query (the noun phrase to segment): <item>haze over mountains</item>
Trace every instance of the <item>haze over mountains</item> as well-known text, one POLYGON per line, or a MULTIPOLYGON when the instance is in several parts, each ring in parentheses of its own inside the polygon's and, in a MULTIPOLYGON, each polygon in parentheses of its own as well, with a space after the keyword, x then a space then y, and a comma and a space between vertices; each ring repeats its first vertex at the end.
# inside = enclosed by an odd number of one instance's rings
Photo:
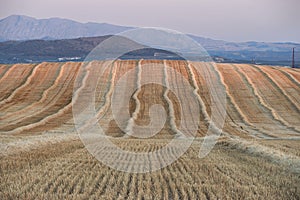
MULTIPOLYGON (((119 26, 103 23, 80 23, 72 20, 56 18, 44 19, 37 19, 27 16, 13 15, 0 20, 0 54, 0 61, 6 63, 34 61, 51 61, 63 57, 80 57, 81 61, 87 53, 103 40, 102 36, 113 35, 128 30, 132 29, 132 27, 119 26), (81 39, 73 40, 81 37, 97 37, 99 38, 81 39), (58 41, 63 39, 73 39, 70 40, 58 41), (42 56, 48 56, 49 60, 42 56), (34 40, 32 41, 23 41, 25 40, 34 40), (40 55, 41 59, 37 59, 40 55), (51 52, 53 51, 55 55, 51 52)), ((211 39, 192 35, 188 35, 191 37, 205 48, 217 61, 224 62, 253 62, 266 64, 285 65, 289 65, 291 60, 291 49, 295 47, 300 50, 300 44, 284 42, 284 43, 245 42, 239 43, 211 39)), ((296 52, 296 61, 300 61, 300 53, 296 52)))
POLYGON ((74 21, 66 19, 57 18, 43 19, 37 19, 27 16, 13 15, 0 20, 0 38, 2 41, 13 40, 22 40, 45 39, 66 39, 82 37, 91 37, 96 36, 111 35, 131 29, 128 27, 123 26, 119 26, 103 23, 81 23, 74 21))

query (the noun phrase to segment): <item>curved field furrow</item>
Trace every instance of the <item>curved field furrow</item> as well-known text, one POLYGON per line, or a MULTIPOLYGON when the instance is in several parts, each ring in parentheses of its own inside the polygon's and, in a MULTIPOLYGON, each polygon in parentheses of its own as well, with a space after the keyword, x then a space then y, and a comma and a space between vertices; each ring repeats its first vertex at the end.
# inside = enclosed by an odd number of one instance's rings
POLYGON ((294 69, 282 67, 280 67, 280 70, 285 72, 289 74, 294 79, 299 83, 300 83, 300 70, 298 69, 294 69))
MULTIPOLYGON (((95 105, 96 115, 90 119, 86 120, 79 128, 81 130, 87 128, 92 125, 96 124, 101 118, 107 110, 111 103, 110 99, 113 89, 115 73, 117 68, 116 63, 106 62, 97 62, 91 65, 88 69, 90 74, 85 84, 86 86, 86 91, 84 87, 80 96, 80 101, 85 101, 85 98, 89 98, 95 96, 95 105), (99 75, 101 72, 103 76, 99 77, 99 75)), ((76 111, 76 114, 81 112, 80 111, 76 111)))
POLYGON ((169 95, 169 84, 167 68, 166 61, 164 61, 164 65, 163 78, 164 84, 166 88, 165 89, 163 96, 166 102, 167 102, 168 108, 168 112, 169 122, 172 132, 178 137, 182 136, 182 134, 177 128, 175 114, 173 102, 170 99, 168 95, 169 95))
POLYGON ((196 109, 199 104, 192 85, 190 82, 190 77, 189 72, 187 68, 187 63, 184 61, 173 62, 171 61, 165 61, 167 65, 170 69, 168 71, 169 75, 168 80, 170 86, 173 90, 171 96, 169 92, 169 97, 173 104, 175 113, 176 124, 179 128, 179 132, 184 132, 184 137, 188 137, 196 135, 196 133, 200 131, 199 127, 201 123, 201 108, 200 106, 196 109))
POLYGON ((73 104, 77 103, 78 95, 81 90, 85 87, 89 76, 89 70, 91 66, 91 63, 80 67, 80 63, 68 69, 72 71, 64 81, 64 83, 60 85, 59 90, 54 90, 51 92, 55 92, 57 96, 55 96, 54 100, 50 101, 42 112, 38 114, 42 117, 39 117, 41 120, 31 126, 25 127, 28 130, 35 132, 41 132, 45 130, 49 130, 49 127, 60 127, 62 124, 69 123, 70 119, 73 124, 73 117, 72 108, 73 104), (78 86, 73 88, 74 80, 78 73, 81 78, 81 84, 78 86), (69 95, 73 93, 73 96, 69 95), (65 98, 71 96, 71 98, 65 98), (47 124, 49 126, 44 126, 47 124))
MULTIPOLYGON (((232 80, 232 79, 227 80, 227 75, 228 74, 224 73, 226 71, 223 71, 223 73, 220 72, 220 69, 216 68, 216 70, 218 73, 220 77, 220 81, 221 81, 225 88, 227 99, 228 99, 230 104, 232 105, 234 109, 236 114, 238 114, 239 118, 239 122, 237 123, 242 123, 246 125, 247 126, 253 126, 248 120, 247 118, 240 108, 239 104, 236 102, 232 94, 232 91, 229 89, 228 84, 230 83, 226 82, 232 80)), ((237 119, 234 119, 235 123, 237 119)))
POLYGON ((204 121, 205 119, 206 124, 209 124, 210 120, 211 120, 209 114, 208 115, 206 104, 205 106, 204 102, 199 94, 200 90, 196 80, 195 75, 190 63, 188 63, 187 66, 188 71, 191 81, 192 85, 194 89, 194 94, 197 98, 198 102, 199 102, 202 115, 204 116, 204 121))
MULTIPOLYGON (((150 113, 149 113, 151 106, 156 105, 161 105, 164 109, 167 115, 169 109, 166 101, 163 96, 165 92, 165 88, 163 86, 164 82, 163 81, 164 76, 163 71, 164 66, 163 65, 163 61, 154 61, 144 60, 141 62, 142 68, 142 72, 141 77, 144 81, 140 91, 138 97, 140 104, 139 113, 137 116, 136 124, 140 126, 148 126, 150 123, 150 113), (156 80, 156 83, 151 83, 153 80, 156 80), (146 82, 151 82, 148 84, 143 84, 146 82)), ((140 137, 149 137, 155 135, 156 138, 163 137, 173 137, 174 133, 170 129, 170 123, 166 122, 164 126, 163 126, 161 130, 157 130, 157 133, 151 132, 152 133, 139 134, 140 137)), ((157 115, 154 117, 160 121, 164 121, 163 116, 157 115)), ((133 100, 131 105, 132 105, 130 110, 136 110, 136 105, 133 100)), ((138 131, 140 133, 143 131, 138 131)))
POLYGON ((58 85, 55 89, 51 90, 51 95, 49 94, 50 97, 52 97, 47 103, 41 110, 43 112, 38 112, 39 116, 35 116, 34 115, 35 119, 40 118, 41 122, 37 120, 39 122, 29 130, 33 134, 44 132, 48 133, 54 132, 64 133, 76 131, 74 124, 74 114, 72 111, 73 104, 77 103, 78 95, 78 91, 82 90, 84 84, 87 78, 86 71, 90 67, 91 63, 83 63, 81 64, 73 65, 73 69, 71 68, 66 68, 72 71, 63 79, 64 81, 58 85), (74 84, 76 75, 80 81, 76 84, 74 84), (48 119, 43 119, 45 117, 48 119))
POLYGON ((23 86, 27 80, 28 78, 32 73, 36 65, 28 64, 15 64, 9 68, 0 80, 0 106, 4 104, 2 102, 11 96, 16 89, 23 86))
MULTIPOLYGON (((50 120, 54 120, 61 116, 66 114, 66 113, 71 111, 72 103, 71 99, 73 91, 72 86, 79 69, 80 63, 74 66, 70 62, 68 68, 69 73, 66 73, 66 77, 63 83, 60 83, 56 90, 52 91, 51 97, 46 105, 32 116, 28 116, 27 118, 23 118, 17 125, 13 124, 9 126, 2 127, 1 129, 2 131, 6 129, 7 134, 14 134, 23 132, 37 127, 46 125, 50 120)), ((76 93, 73 98, 76 99, 76 93)), ((64 122, 59 122, 62 123, 64 122)))
MULTIPOLYGON (((29 84, 30 86, 31 81, 34 80, 35 75, 40 71, 39 69, 43 64, 43 63, 35 66, 30 75, 31 76, 28 76, 25 83, 21 85, 17 88, 5 99, 0 102, 0 111, 8 107, 10 107, 10 105, 15 97, 16 96, 24 93, 21 92, 25 89, 24 88, 28 87, 29 84)), ((23 101, 26 99, 20 99, 23 101)))
MULTIPOLYGON (((119 63, 117 62, 113 62, 111 67, 107 67, 107 69, 105 69, 102 76, 98 80, 97 87, 95 91, 96 94, 100 94, 96 97, 95 103, 97 104, 97 109, 96 107, 98 119, 102 113, 106 111, 111 103, 110 100, 110 98, 112 94, 115 82, 115 78, 116 76, 117 70, 119 63)), ((105 68, 107 64, 103 63, 103 64, 105 68)))
POLYGON ((207 117, 205 113, 210 117, 212 112, 211 109, 211 100, 209 88, 206 80, 207 78, 202 72, 201 74, 202 63, 195 63, 189 62, 186 64, 190 66, 187 67, 192 71, 188 72, 193 74, 193 78, 190 73, 189 76, 189 80, 190 84, 194 89, 195 90, 197 85, 198 93, 199 97, 197 97, 197 94, 193 94, 196 96, 198 103, 199 101, 200 113, 200 122, 199 126, 198 135, 202 137, 206 134, 208 130, 207 117), (196 83, 190 79, 195 78, 196 83), (204 105, 201 105, 201 99, 204 105), (196 67, 198 68, 196 70, 195 66, 196 67), (201 97, 200 98, 200 99, 197 98, 201 97))
POLYGON ((4 64, 0 65, 0 81, 1 79, 9 69, 12 65, 2 65, 4 64))
POLYGON ((290 129, 300 132, 298 127, 299 123, 298 117, 300 113, 295 112, 289 102, 287 102, 278 89, 272 85, 266 77, 261 73, 259 73, 257 69, 248 65, 240 65, 239 69, 245 76, 252 87, 256 95, 259 99, 260 103, 272 113, 272 117, 283 125, 290 129))
POLYGON ((286 75, 290 80, 291 81, 299 87, 300 87, 300 81, 299 81, 292 75, 286 71, 281 69, 281 67, 278 67, 273 69, 276 69, 286 75))
POLYGON ((251 117, 252 120, 254 120, 254 125, 258 127, 259 132, 265 133, 267 135, 274 137, 282 137, 286 131, 286 126, 284 126, 281 122, 274 118, 272 112, 269 107, 266 106, 257 92, 257 91, 253 86, 250 81, 241 70, 240 67, 236 66, 237 65, 232 65, 234 68, 238 73, 242 79, 249 91, 250 95, 244 98, 245 100, 246 101, 251 100, 254 102, 249 102, 248 107, 252 109, 250 109, 252 113, 252 111, 256 111, 251 117))
MULTIPOLYGON (((210 91, 208 83, 208 80, 209 78, 205 72, 204 74, 204 70, 203 68, 207 66, 203 63, 189 62, 190 66, 198 87, 199 88, 199 92, 198 93, 200 96, 205 106, 208 116, 211 116, 211 100, 210 91)), ((193 81, 189 81, 191 82, 191 85, 193 85, 193 81)))
MULTIPOLYGON (((179 97, 177 97, 179 101, 173 100, 175 107, 178 111, 180 118, 178 117, 181 121, 180 126, 180 130, 185 129, 190 130, 186 134, 186 136, 195 136, 199 128, 200 109, 196 110, 196 107, 198 104, 196 96, 194 94, 194 88, 190 85, 188 72, 186 62, 178 62, 179 65, 174 67, 175 70, 176 68, 179 72, 180 76, 176 76, 176 77, 175 81, 171 81, 175 88, 176 83, 180 83, 177 87, 177 91, 179 95, 179 97), (187 83, 189 88, 183 89, 185 88, 184 84, 181 84, 185 81, 187 83), (184 107, 184 101, 188 106, 184 107), (195 127, 190 126, 191 124, 195 126, 195 127)), ((177 114, 174 116, 177 117, 177 114)))
MULTIPOLYGON (((200 94, 200 89, 196 79, 195 73, 195 69, 192 68, 191 63, 187 63, 187 68, 190 79, 191 84, 194 89, 194 91, 193 92, 197 99, 200 107, 201 113, 204 119, 206 127, 210 126, 216 131, 225 133, 217 127, 215 123, 211 121, 211 118, 208 113, 208 109, 205 104, 200 94)), ((211 93, 207 90, 206 96, 211 93)), ((197 76, 198 74, 198 72, 196 72, 197 76)), ((211 106, 211 104, 207 104, 210 106, 211 106)), ((209 109, 210 111, 212 110, 210 109, 209 109)), ((204 131, 207 132, 207 130, 204 131)), ((200 126, 202 126, 201 124, 200 126)))
MULTIPOLYGON (((259 67, 254 65, 253 67, 261 73, 263 74, 263 75, 277 91, 280 95, 281 93, 280 98, 277 98, 277 101, 281 104, 280 107, 284 106, 284 107, 289 109, 284 109, 286 114, 287 110, 290 114, 286 115, 285 120, 296 130, 300 133, 300 124, 299 126, 300 117, 299 112, 300 112, 298 103, 296 102, 298 101, 293 98, 291 100, 291 96, 287 94, 287 93, 283 87, 284 86, 290 83, 286 82, 289 80, 283 80, 283 78, 281 77, 277 77, 284 83, 279 84, 277 83, 279 82, 266 72, 265 73, 264 66, 259 67), (289 110, 293 111, 294 112, 289 112, 289 110)), ((296 89, 295 94, 298 96, 300 95, 297 95, 300 91, 296 91, 300 88, 294 88, 296 89)), ((277 74, 273 73, 271 74, 275 75, 277 74)), ((279 103, 275 104, 276 105, 279 103)))
POLYGON ((60 69, 61 64, 57 63, 49 64, 43 64, 40 68, 27 86, 25 86, 19 91, 15 95, 12 99, 3 106, 7 115, 0 117, 0 120, 6 120, 2 122, 9 123, 16 120, 15 118, 11 118, 11 116, 15 116, 19 118, 23 117, 22 114, 31 115, 35 110, 39 104, 38 103, 44 101, 46 97, 47 91, 52 87, 55 80, 58 76, 60 69), (35 91, 34 95, 30 94, 33 89, 35 91), (31 110, 31 113, 26 113, 31 110))
MULTIPOLYGON (((210 119, 212 114, 212 110, 214 109, 214 112, 221 112, 215 108, 212 108, 211 100, 213 102, 212 92, 216 93, 220 92, 223 87, 225 88, 223 84, 220 80, 218 73, 210 63, 194 62, 190 62, 190 67, 191 71, 194 75, 199 91, 198 93, 203 101, 206 108, 206 111, 210 119), (214 87, 215 81, 218 82, 219 86, 218 88, 214 87)), ((244 137, 248 137, 246 134, 239 130, 240 129, 232 117, 230 118, 230 114, 229 112, 231 107, 228 106, 228 99, 227 102, 227 116, 222 120, 222 115, 217 114, 217 117, 220 118, 220 122, 216 121, 216 119, 213 121, 218 122, 218 128, 213 122, 210 122, 211 128, 215 131, 220 133, 219 127, 223 127, 223 130, 221 134, 229 136, 238 135, 244 137), (223 120, 227 123, 220 124, 223 120), (230 121, 227 119, 231 119, 230 121)), ((201 113, 200 131, 200 135, 203 136, 208 133, 208 129, 207 124, 201 122, 205 120, 205 116, 202 114, 203 110, 201 113)), ((195 88, 195 84, 194 81, 190 80, 192 86, 195 88)), ((240 116, 236 115, 235 119, 239 119, 240 116)), ((231 114, 236 114, 236 112, 231 112, 231 114)), ((220 95, 224 96, 225 93, 220 95)))
MULTIPOLYGON (((98 119, 100 124, 106 132, 107 135, 112 136, 120 137, 124 136, 124 131, 126 128, 128 119, 121 119, 125 122, 119 125, 123 128, 121 130, 119 126, 117 123, 116 124, 111 108, 111 100, 113 92, 114 92, 115 86, 122 76, 131 71, 131 70, 135 70, 136 65, 136 61, 130 60, 126 61, 121 61, 115 62, 115 64, 114 71, 112 71, 111 78, 113 80, 107 80, 111 82, 107 85, 106 93, 102 93, 103 95, 101 95, 103 99, 102 101, 103 103, 98 112, 98 119)), ((126 81, 126 86, 124 87, 134 87, 135 83, 135 79, 132 77, 128 77, 130 78, 126 81)), ((103 83, 101 80, 101 84, 103 84, 103 83)), ((124 111, 119 111, 122 112, 126 112, 124 111)), ((131 111, 133 110, 129 110, 129 112, 131 111)), ((100 91, 99 94, 101 94, 101 93, 100 91)))
MULTIPOLYGON (((219 124, 222 123, 216 120, 214 121, 218 123, 219 127, 223 128, 221 133, 226 136, 233 137, 238 137, 249 138, 249 132, 243 129, 252 129, 252 127, 243 120, 243 117, 236 106, 232 100, 232 98, 228 92, 228 85, 225 85, 224 78, 220 72, 215 64, 211 63, 203 63, 203 70, 201 67, 202 73, 206 75, 206 84, 208 84, 211 90, 209 94, 212 99, 212 95, 221 96, 215 99, 222 98, 226 98, 222 100, 226 102, 226 114, 225 119, 221 119, 225 116, 217 115, 217 119, 222 120, 224 124, 219 124), (218 87, 214 86, 214 84, 218 84, 218 87)), ((223 111, 216 110, 213 112, 221 112, 223 111)), ((219 104, 221 103, 219 99, 219 104)), ((217 106, 219 105, 214 105, 217 106)))
POLYGON ((11 120, 16 120, 23 117, 24 114, 28 116, 29 115, 33 113, 38 109, 47 104, 46 101, 48 101, 51 96, 47 93, 49 93, 56 88, 58 84, 59 84, 64 81, 62 80, 61 80, 65 75, 65 69, 66 64, 65 64, 61 66, 59 70, 59 73, 54 82, 49 88, 44 91, 39 101, 37 102, 35 102, 29 106, 23 109, 16 112, 10 113, 5 117, 11 120), (16 118, 11 118, 14 116, 16 118))
POLYGON ((72 72, 73 67, 71 63, 67 64, 65 64, 65 68, 69 67, 68 68, 68 70, 64 71, 63 76, 63 78, 60 77, 59 81, 55 82, 55 84, 47 91, 47 95, 44 100, 45 100, 42 105, 41 103, 38 107, 33 108, 37 110, 29 110, 28 109, 29 113, 24 113, 24 115, 18 116, 20 115, 16 115, 14 121, 12 121, 10 125, 9 123, 2 127, 4 130, 7 126, 8 127, 17 123, 22 123, 20 122, 25 121, 26 124, 26 119, 29 119, 38 114, 48 109, 53 107, 53 104, 59 100, 59 98, 63 96, 64 92, 69 86, 70 78, 71 77, 73 73, 72 72), (62 89, 65 87, 65 90, 62 89))
POLYGON ((270 112, 268 115, 268 110, 264 108, 256 97, 251 86, 245 77, 240 73, 239 68, 234 65, 228 64, 217 65, 224 78, 224 80, 227 86, 227 89, 235 103, 236 107, 239 107, 239 111, 244 116, 251 127, 248 128, 253 130, 248 133, 255 137, 267 138, 271 138, 277 135, 273 132, 275 132, 281 129, 281 131, 286 128, 279 125, 276 121, 272 121, 272 116, 270 112))
POLYGON ((289 101, 297 111, 298 112, 300 112, 300 89, 299 85, 295 84, 296 83, 292 81, 281 72, 275 69, 268 67, 259 67, 261 68, 256 68, 258 69, 262 72, 268 77, 270 81, 274 83, 274 84, 282 94, 282 95, 286 97, 287 101, 289 101))
POLYGON ((253 82, 242 69, 242 67, 239 67, 239 71, 245 78, 251 87, 254 93, 254 94, 258 99, 260 104, 265 108, 271 113, 273 119, 276 120, 282 124, 285 125, 281 120, 282 119, 278 118, 275 112, 272 108, 267 105, 262 97, 259 93, 257 88, 255 86, 253 82))
POLYGON ((223 78, 220 73, 217 67, 214 63, 208 62, 210 63, 203 63, 205 67, 202 69, 204 69, 204 73, 207 77, 206 76, 208 86, 211 90, 210 93, 211 101, 216 101, 214 105, 210 105, 212 106, 212 110, 216 116, 212 116, 218 119, 214 122, 219 125, 217 126, 221 128, 223 124, 219 124, 220 122, 217 121, 222 121, 223 117, 226 117, 223 115, 225 111, 225 115, 226 113, 226 109, 224 105, 225 104, 227 103, 227 96, 228 96, 226 88, 222 79, 223 78), (214 106, 217 108, 213 108, 214 106))
POLYGON ((136 81, 136 86, 137 90, 134 93, 132 98, 133 98, 135 105, 135 109, 132 114, 130 119, 128 121, 127 126, 125 130, 126 130, 126 134, 131 135, 135 134, 134 133, 132 129, 133 129, 134 124, 138 117, 138 115, 140 111, 141 104, 139 99, 138 96, 141 91, 141 81, 142 71, 141 64, 142 60, 140 60, 137 64, 136 81))

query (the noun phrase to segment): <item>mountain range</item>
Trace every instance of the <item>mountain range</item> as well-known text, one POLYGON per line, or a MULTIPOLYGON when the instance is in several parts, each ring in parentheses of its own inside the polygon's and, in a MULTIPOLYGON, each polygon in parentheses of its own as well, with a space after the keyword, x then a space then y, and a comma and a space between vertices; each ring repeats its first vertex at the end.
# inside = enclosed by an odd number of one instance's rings
MULTIPOLYGON (((0 20, 0 62, 10 63, 22 61, 22 62, 31 61, 39 61, 47 58, 51 59, 49 60, 67 57, 71 57, 84 58, 84 56, 102 41, 108 37, 127 30, 133 29, 133 27, 120 26, 104 23, 81 23, 71 20, 58 18, 42 19, 36 19, 31 17, 18 15, 13 15, 0 20)), ((300 49, 300 44, 285 42, 279 43, 253 42, 230 42, 201 37, 193 35, 188 35, 204 47, 215 60, 221 62, 253 62, 261 64, 289 65, 291 61, 291 48, 300 49)), ((296 51, 296 61, 300 62, 300 52, 296 51)))
POLYGON ((1 20, 0 21, 0 41, 15 40, 24 40, 43 39, 47 40, 60 39, 67 39, 83 37, 90 37, 116 34, 128 30, 132 28, 130 27, 120 26, 103 23, 81 23, 71 20, 58 18, 42 19, 36 19, 31 17, 19 15, 12 15, 1 20))

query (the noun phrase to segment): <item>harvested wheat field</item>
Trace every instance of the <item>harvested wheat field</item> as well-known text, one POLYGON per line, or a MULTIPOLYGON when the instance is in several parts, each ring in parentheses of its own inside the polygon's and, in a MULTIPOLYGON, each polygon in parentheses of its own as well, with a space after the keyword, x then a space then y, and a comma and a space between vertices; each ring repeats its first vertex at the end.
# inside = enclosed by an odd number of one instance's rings
MULTIPOLYGON (((242 64, 215 64, 180 61, 144 60, 119 60, 108 66, 108 61, 55 63, 0 65, 0 199, 300 199, 300 69, 242 64), (116 170, 105 165, 90 154, 77 133, 78 128, 88 132, 91 123, 96 123, 102 127, 108 139, 115 145, 127 151, 148 153, 164 147, 172 138, 188 138, 195 137, 187 151, 167 167, 147 173, 130 173, 116 170), (210 119, 214 110, 207 79, 211 79, 219 83, 224 91, 226 103, 226 114, 220 137, 211 152, 204 158, 199 158, 199 150, 208 130, 210 119), (137 86, 128 103, 129 115, 120 119, 121 123, 117 123, 112 106, 113 94, 118 82, 125 74, 129 74, 126 86, 137 86), (155 104, 159 104, 165 109, 166 121, 156 135, 140 138, 134 134, 133 122, 140 126, 147 126, 151 121, 150 107, 155 104), (79 125, 74 118, 74 104, 78 113, 84 112, 85 108, 80 99, 90 100, 94 93, 94 106, 96 113, 94 118, 82 118, 79 125), (196 134, 182 134, 180 127, 188 124, 181 124, 182 119, 195 122, 198 126, 192 128, 196 134), (197 104, 199 109, 182 110, 181 101, 187 101, 190 105, 197 104), (141 84, 144 79, 157 79, 161 84, 141 84), (191 87, 192 95, 183 87, 187 82, 191 87), (101 73, 95 66, 99 65, 107 66, 101 73), (210 74, 204 76, 206 67, 212 67, 210 74), (175 92, 162 85, 176 88, 175 92), (81 99, 77 96, 81 92, 85 93, 81 99), (181 78, 176 77, 176 72, 181 74, 181 78), (167 71, 166 66, 173 70, 167 71)), ((107 158, 129 172, 132 166, 127 165, 127 158, 120 155, 118 160, 113 159, 116 153, 104 148, 107 158)), ((165 157, 173 157, 177 150, 176 146, 165 153, 165 157)), ((163 121, 163 115, 159 115, 157 121, 163 121)), ((120 117, 126 111, 120 110, 120 117)))

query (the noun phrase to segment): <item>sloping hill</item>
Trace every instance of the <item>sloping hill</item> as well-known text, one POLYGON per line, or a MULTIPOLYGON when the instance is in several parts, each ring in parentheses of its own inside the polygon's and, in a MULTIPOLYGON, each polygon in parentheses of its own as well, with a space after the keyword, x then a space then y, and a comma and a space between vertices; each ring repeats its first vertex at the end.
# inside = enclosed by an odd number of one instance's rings
MULTIPOLYGON (((237 64, 217 64, 214 70, 220 74, 226 89, 227 99, 227 115, 224 132, 242 137, 269 138, 282 138, 300 135, 300 117, 299 112, 300 102, 300 75, 299 70, 274 67, 237 64)), ((4 134, 37 134, 57 128, 64 127, 67 123, 72 128, 72 106, 71 102, 73 90, 73 86, 76 76, 88 76, 86 80, 91 84, 99 78, 96 72, 92 73, 83 72, 83 66, 80 62, 76 63, 43 63, 32 65, 0 65, 0 90, 1 94, 0 111, 0 132, 4 134)), ((202 75, 196 74, 192 68, 200 64, 202 68, 206 65, 199 63, 191 64, 191 70, 184 61, 168 61, 170 66, 186 77, 192 86, 192 76, 195 76, 199 89, 199 94, 205 105, 207 110, 202 110, 202 115, 210 114, 210 98, 207 91, 202 75)), ((147 107, 156 101, 161 102, 167 111, 172 105, 165 104, 169 101, 164 98, 164 89, 152 86, 152 88, 143 87, 137 96, 142 106, 137 121, 147 122, 147 107), (155 94, 157 97, 150 101, 145 96, 146 91, 150 96, 155 94)), ((113 86, 112 80, 117 81, 123 74, 137 65, 136 61, 118 61, 113 72, 107 68, 107 77, 102 77, 102 87, 96 92, 100 94, 99 105, 109 108, 110 102, 102 102, 105 88, 113 86)), ((124 135, 116 126, 110 112, 98 113, 103 119, 103 126, 107 127, 112 135, 124 135)), ((170 98, 173 103, 175 115, 170 117, 176 119, 180 114, 178 110, 175 96, 170 98)), ((163 61, 144 60, 141 64, 159 63, 163 65, 163 61)), ((168 124, 165 133, 172 135, 172 129, 168 124)), ((157 71, 155 76, 164 77, 163 71, 157 71)), ((205 129, 199 130, 199 136, 204 136, 205 129)), ((131 77, 131 84, 135 84, 136 77, 131 77)), ((103 108, 99 107, 99 111, 103 112, 103 108)), ((93 61, 94 65, 100 64, 93 61)), ((97 68, 91 68, 92 71, 97 68)))
MULTIPOLYGON (((299 112, 300 100, 300 69, 242 64, 218 64, 163 60, 118 60, 112 65, 107 61, 95 61, 88 63, 77 62, 0 65, 0 199, 122 199, 127 198, 166 199, 299 199, 300 173, 300 116, 299 112), (165 147, 171 139, 176 138, 182 117, 190 121, 200 122, 195 139, 187 151, 167 167, 148 173, 128 173, 133 167, 151 170, 151 162, 149 166, 136 157, 132 159, 111 148, 99 148, 105 157, 116 165, 124 168, 125 172, 110 167, 90 153, 76 132, 73 117, 72 97, 78 111, 86 110, 77 94, 82 93, 83 100, 91 100, 95 91, 95 118, 82 117, 83 121, 77 127, 87 132, 91 131, 88 125, 92 123, 99 123, 112 143, 121 149, 131 152, 146 153, 146 158, 160 165, 177 153, 184 142, 190 140, 189 136, 178 138, 179 146, 174 146, 164 151, 161 160, 149 159, 149 154, 165 147), (128 104, 131 118, 139 125, 149 125, 149 107, 154 104, 161 104, 166 111, 167 121, 157 135, 145 139, 125 137, 125 132, 118 128, 111 111, 112 97, 117 81, 128 72, 132 72, 124 86, 139 86, 142 79, 160 79, 160 84, 146 84, 129 94, 130 100, 128 104), (217 80, 226 91, 227 113, 221 137, 208 156, 204 158, 199 158, 199 150, 207 131, 209 119, 213 111, 207 78, 217 80), (179 100, 187 101, 191 106, 194 99, 200 105, 199 118, 191 114, 197 109, 191 109, 186 112, 182 112, 179 100), (188 89, 184 85, 184 78, 192 88, 195 99, 188 95, 188 89), (175 84, 179 96, 162 85, 175 84), (208 66, 213 68, 208 77, 205 71, 208 66), (99 74, 99 65, 108 67, 99 74), (175 70, 169 74, 166 65, 175 70), (97 88, 84 90, 92 87, 96 82, 97 88), (175 72, 182 74, 179 79, 175 72), (79 80, 74 86, 76 76, 79 80)), ((128 134, 131 130, 130 121, 124 122, 128 134)), ((159 115, 157 120, 164 120, 159 115)))

